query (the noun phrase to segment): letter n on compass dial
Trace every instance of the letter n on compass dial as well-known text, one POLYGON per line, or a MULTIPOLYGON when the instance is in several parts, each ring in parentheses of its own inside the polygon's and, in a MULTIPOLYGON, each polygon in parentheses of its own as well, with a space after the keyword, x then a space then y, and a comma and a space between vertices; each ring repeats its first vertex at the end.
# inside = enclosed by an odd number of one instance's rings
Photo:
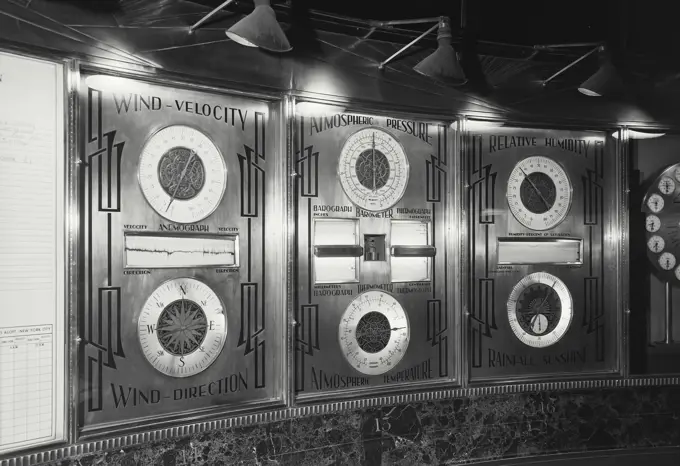
POLYGON ((552 229, 565 219, 570 209, 572 198, 572 188, 568 175, 559 163, 547 157, 539 156, 533 156, 524 159, 516 164, 509 178, 506 196, 512 215, 524 226, 533 230, 545 230, 552 229))

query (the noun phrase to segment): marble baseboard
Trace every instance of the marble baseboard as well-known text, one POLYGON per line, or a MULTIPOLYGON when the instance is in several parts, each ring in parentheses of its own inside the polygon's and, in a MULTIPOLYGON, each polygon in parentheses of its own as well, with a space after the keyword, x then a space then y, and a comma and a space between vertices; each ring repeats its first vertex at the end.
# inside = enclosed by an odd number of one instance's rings
POLYGON ((184 439, 145 445, 126 451, 73 458, 60 462, 61 466, 157 466, 277 465, 312 466, 337 465, 396 466, 458 464, 476 461, 572 452, 680 445, 680 386, 565 392, 544 392, 504 395, 493 395, 391 406, 294 419, 274 423, 213 432, 184 439))

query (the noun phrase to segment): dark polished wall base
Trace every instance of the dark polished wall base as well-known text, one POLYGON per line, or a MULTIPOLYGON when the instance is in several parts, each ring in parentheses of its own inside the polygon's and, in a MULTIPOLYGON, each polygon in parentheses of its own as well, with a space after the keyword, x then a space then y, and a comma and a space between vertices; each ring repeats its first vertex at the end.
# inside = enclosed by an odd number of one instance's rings
POLYGON ((274 423, 214 432, 184 439, 145 445, 132 449, 69 459, 60 463, 64 466, 115 465, 127 466, 176 465, 284 465, 307 466, 332 465, 404 465, 449 464, 560 453, 675 446, 680 445, 680 387, 666 387, 495 395, 399 405, 300 418, 274 423))

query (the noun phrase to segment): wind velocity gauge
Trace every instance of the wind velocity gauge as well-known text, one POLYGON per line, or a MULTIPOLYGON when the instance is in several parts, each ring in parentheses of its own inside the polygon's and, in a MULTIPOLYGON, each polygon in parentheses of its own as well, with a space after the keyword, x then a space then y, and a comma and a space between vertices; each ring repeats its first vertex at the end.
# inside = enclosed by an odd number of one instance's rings
POLYGON ((564 336, 570 325, 573 314, 573 304, 571 295, 565 284, 558 278, 551 274, 544 272, 536 272, 525 277, 513 288, 507 303, 507 308, 509 323, 514 333, 519 340, 526 345, 537 348, 550 346, 556 343, 564 336))
POLYGON ((159 286, 147 300, 143 307, 138 320, 138 334, 144 355, 154 368, 165 375, 181 378, 196 375, 208 368, 218 357, 225 343, 227 331, 227 322, 223 304, 213 290, 201 281, 191 278, 179 278, 169 280, 159 286))
POLYGON ((147 201, 158 214, 172 222, 181 223, 192 223, 200 221, 212 214, 222 200, 227 180, 226 165, 218 148, 203 132, 187 126, 175 125, 163 128, 152 136, 146 143, 140 156, 138 175, 140 186, 147 201))
POLYGON ((403 147, 395 137, 380 128, 369 127, 360 130, 351 135, 346 141, 341 151, 338 166, 338 175, 344 191, 351 201, 356 205, 366 210, 375 212, 387 210, 399 202, 405 192, 408 183, 409 171, 409 163, 403 147))
POLYGON ((403 308, 392 295, 378 290, 371 290, 361 294, 352 301, 343 314, 339 328, 339 340, 343 354, 352 367, 363 374, 372 375, 380 375, 394 368, 404 356, 409 343, 409 323, 403 308))
POLYGON ((510 175, 506 195, 510 209, 513 215, 521 224, 530 229, 541 231, 553 228, 563 221, 568 214, 572 198, 572 188, 568 175, 559 163, 547 157, 541 156, 528 157, 517 163, 510 175))

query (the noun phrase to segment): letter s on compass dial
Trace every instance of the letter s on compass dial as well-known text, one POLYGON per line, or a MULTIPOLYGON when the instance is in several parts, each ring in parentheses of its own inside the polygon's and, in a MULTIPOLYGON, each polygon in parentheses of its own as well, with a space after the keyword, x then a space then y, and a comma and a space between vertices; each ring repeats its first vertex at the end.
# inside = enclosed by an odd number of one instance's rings
POLYGON ((158 214, 172 222, 181 223, 194 223, 202 220, 212 214, 222 200, 227 181, 226 166, 222 156, 215 144, 203 133, 189 126, 176 125, 163 128, 152 136, 146 143, 140 156, 138 175, 140 186, 147 201, 158 214))
POLYGON ((366 210, 375 212, 387 210, 399 202, 405 192, 408 183, 409 173, 409 165, 407 157, 403 148, 397 139, 382 129, 370 127, 359 130, 351 135, 346 141, 341 151, 338 166, 338 175, 344 191, 351 201, 358 206, 366 210))
POLYGON ((227 330, 227 323, 223 305, 218 296, 203 282, 190 278, 178 278, 167 281, 159 286, 145 302, 138 320, 138 334, 143 354, 153 367, 165 375, 181 378, 195 375, 207 369, 217 358, 221 352, 225 343, 227 330))
POLYGON ((533 230, 547 230, 553 228, 563 221, 569 212, 572 199, 572 188, 568 175, 559 163, 547 157, 539 156, 533 156, 524 159, 516 164, 509 178, 506 196, 512 214, 522 225, 533 230))
POLYGON ((565 284, 558 278, 548 273, 542 272, 536 272, 525 277, 513 288, 507 303, 508 319, 513 332, 521 342, 529 346, 537 348, 547 347, 556 343, 564 336, 570 325, 573 314, 573 304, 571 295, 565 284))
POLYGON ((358 295, 345 310, 339 326, 339 340, 342 352, 349 363, 355 370, 368 375, 379 375, 391 370, 400 362, 408 347, 410 334, 408 319, 402 307, 392 295, 378 290, 371 290, 358 295))

